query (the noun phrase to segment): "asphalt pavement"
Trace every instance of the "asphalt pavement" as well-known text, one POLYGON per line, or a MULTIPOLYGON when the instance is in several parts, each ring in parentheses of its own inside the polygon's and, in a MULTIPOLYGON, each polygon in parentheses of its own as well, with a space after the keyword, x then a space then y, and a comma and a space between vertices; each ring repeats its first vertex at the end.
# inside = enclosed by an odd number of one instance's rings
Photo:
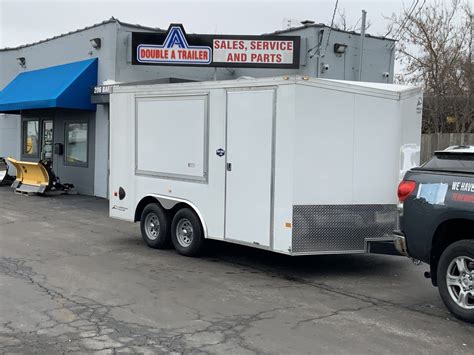
POLYGON ((220 242, 209 242, 204 257, 189 258, 178 255, 174 250, 154 250, 147 247, 141 239, 138 225, 108 218, 107 200, 82 196, 31 197, 14 194, 8 186, 0 189, 0 353, 167 353, 275 353, 378 354, 419 353, 423 354, 472 353, 474 348, 473 326, 454 319, 444 307, 435 288, 423 276, 426 265, 416 266, 408 258, 376 255, 347 255, 290 257, 220 242))

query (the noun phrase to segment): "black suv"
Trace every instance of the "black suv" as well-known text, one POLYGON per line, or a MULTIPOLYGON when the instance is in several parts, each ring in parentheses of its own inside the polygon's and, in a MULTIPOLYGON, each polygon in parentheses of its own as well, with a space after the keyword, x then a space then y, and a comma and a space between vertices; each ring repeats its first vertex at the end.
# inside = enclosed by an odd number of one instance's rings
POLYGON ((421 166, 408 171, 397 189, 400 202, 400 231, 395 232, 395 245, 400 253, 422 261, 430 265, 430 276, 434 286, 438 287, 442 300, 450 311, 459 318, 474 324, 474 146, 454 146, 442 151, 436 152, 432 159, 421 166))

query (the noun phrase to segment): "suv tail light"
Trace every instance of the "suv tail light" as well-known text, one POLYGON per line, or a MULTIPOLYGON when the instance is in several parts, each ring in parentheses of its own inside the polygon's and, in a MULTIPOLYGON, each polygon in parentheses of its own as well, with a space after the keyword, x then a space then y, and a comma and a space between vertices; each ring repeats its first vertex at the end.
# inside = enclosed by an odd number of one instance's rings
POLYGON ((398 196, 400 202, 402 202, 412 194, 416 187, 416 183, 415 181, 407 180, 402 180, 399 185, 398 188, 397 192, 398 196))

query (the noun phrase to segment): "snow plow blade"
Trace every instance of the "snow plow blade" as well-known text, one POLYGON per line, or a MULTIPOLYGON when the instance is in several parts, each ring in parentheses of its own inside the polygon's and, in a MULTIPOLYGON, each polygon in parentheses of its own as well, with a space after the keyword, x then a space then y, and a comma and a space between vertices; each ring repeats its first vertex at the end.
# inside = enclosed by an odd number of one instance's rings
POLYGON ((7 163, 4 158, 0 157, 0 185, 7 184, 11 184, 15 178, 11 176, 8 174, 8 170, 9 168, 7 163))
POLYGON ((12 185, 16 192, 44 194, 50 186, 51 182, 49 174, 44 165, 39 162, 32 162, 18 161, 12 158, 8 157, 8 161, 16 168, 17 174, 16 178, 12 185))

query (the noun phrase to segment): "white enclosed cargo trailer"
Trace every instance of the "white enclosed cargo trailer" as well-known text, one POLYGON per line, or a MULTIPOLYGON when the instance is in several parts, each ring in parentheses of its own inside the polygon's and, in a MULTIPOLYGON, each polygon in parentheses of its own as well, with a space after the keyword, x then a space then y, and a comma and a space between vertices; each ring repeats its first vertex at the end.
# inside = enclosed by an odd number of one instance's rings
POLYGON ((366 252, 366 240, 384 240, 398 225, 396 188, 403 171, 419 163, 422 95, 420 88, 393 85, 293 77, 281 77, 207 82, 116 87, 111 95, 110 180, 110 217, 140 222, 143 236, 149 246, 162 248, 171 240, 178 251, 186 255, 197 255, 205 238, 227 241, 292 255, 366 252))

